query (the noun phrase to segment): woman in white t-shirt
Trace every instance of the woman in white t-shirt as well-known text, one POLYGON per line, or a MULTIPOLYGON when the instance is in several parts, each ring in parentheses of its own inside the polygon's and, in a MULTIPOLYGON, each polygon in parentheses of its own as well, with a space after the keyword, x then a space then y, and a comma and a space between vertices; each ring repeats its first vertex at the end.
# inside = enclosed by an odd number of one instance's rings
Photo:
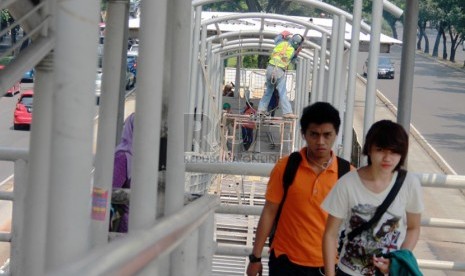
POLYGON ((408 136, 402 126, 389 120, 383 120, 375 123, 368 131, 362 153, 368 157, 368 165, 347 174, 341 178, 322 204, 322 208, 329 213, 323 243, 323 252, 325 264, 326 275, 374 275, 378 271, 382 273, 389 273, 390 260, 379 256, 401 249, 413 250, 419 238, 421 213, 424 209, 420 182, 418 178, 408 172, 396 197, 377 223, 367 230, 356 236, 350 241, 345 236, 341 241, 342 248, 339 254, 338 270, 335 269, 339 234, 342 226, 346 234, 372 218, 376 209, 384 200, 394 184, 399 170, 404 164, 408 150, 408 136))

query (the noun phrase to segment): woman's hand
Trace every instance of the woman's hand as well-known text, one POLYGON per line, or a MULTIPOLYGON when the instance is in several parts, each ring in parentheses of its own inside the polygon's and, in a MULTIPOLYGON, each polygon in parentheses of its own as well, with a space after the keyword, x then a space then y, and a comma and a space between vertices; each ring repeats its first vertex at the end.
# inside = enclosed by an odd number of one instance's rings
POLYGON ((382 257, 379 257, 373 256, 373 265, 379 269, 381 273, 385 274, 385 275, 389 273, 390 260, 381 256, 382 257))

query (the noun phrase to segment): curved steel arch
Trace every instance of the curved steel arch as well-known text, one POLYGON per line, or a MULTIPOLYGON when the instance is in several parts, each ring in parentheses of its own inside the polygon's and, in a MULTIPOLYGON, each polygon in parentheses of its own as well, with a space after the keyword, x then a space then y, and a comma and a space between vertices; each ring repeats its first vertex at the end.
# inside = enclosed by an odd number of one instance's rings
MULTIPOLYGON (((268 49, 272 50, 275 46, 275 44, 269 43, 265 43, 261 45, 264 47, 257 48, 255 43, 233 43, 224 47, 212 49, 212 53, 216 54, 231 51, 235 51, 243 49, 250 49, 254 50, 261 49, 268 49)), ((301 52, 298 58, 303 58, 310 59, 314 58, 311 52, 301 52)), ((244 52, 243 55, 251 55, 247 52, 244 52)), ((264 53, 264 52, 260 54, 263 54, 270 55, 270 52, 264 53)))
MULTIPOLYGON (((299 25, 306 26, 305 33, 310 29, 317 31, 321 33, 326 33, 329 35, 332 33, 324 28, 310 22, 295 18, 290 17, 283 15, 278 14, 256 13, 235 13, 237 14, 232 14, 214 18, 203 20, 200 25, 203 26, 223 22, 223 21, 239 19, 250 18, 274 19, 281 20, 299 25)), ((262 25, 263 28, 263 22, 262 25)))
MULTIPOLYGON (((315 0, 283 0, 289 2, 300 2, 320 9, 330 13, 345 16, 349 22, 353 22, 353 15, 343 10, 331 5, 321 1, 315 0)), ((401 16, 403 12, 402 10, 393 4, 386 0, 384 0, 383 5, 386 11, 397 17, 401 16)), ((229 0, 194 0, 192 3, 193 8, 207 4, 218 2, 225 2, 229 0)), ((361 22, 361 26, 364 31, 370 32, 371 28, 367 23, 361 22)))
MULTIPOLYGON (((217 37, 218 39, 222 39, 230 37, 237 37, 240 35, 235 35, 241 32, 227 32, 217 37)), ((319 45, 309 40, 305 40, 304 43, 305 44, 309 46, 309 49, 313 49, 315 48, 319 50, 321 50, 321 45, 319 45)), ((242 32, 242 34, 254 34, 257 32, 253 31, 245 31, 247 32, 242 32)), ((268 31, 260 31, 260 33, 265 32, 275 35, 277 34, 276 32, 268 31)), ((210 39, 213 37, 211 36, 207 38, 207 42, 210 42, 214 39, 210 39)), ((346 47, 348 44, 349 49, 351 44, 350 43, 346 41, 346 47)), ((327 55, 330 55, 330 51, 326 50, 327 55)), ((266 39, 259 38, 259 40, 263 41, 266 39)), ((228 40, 228 42, 232 41, 236 41, 236 39, 234 40, 228 40)), ((305 48, 302 50, 306 50, 305 48)), ((223 45, 222 43, 219 44, 223 45)))
MULTIPOLYGON (((330 13, 346 17, 350 23, 353 19, 353 15, 343 10, 329 4, 316 0, 285 0, 283 1, 296 2, 301 2, 316 7, 329 13, 330 13)), ((217 2, 225 2, 221 0, 199 0, 197 1, 193 1, 192 5, 195 9, 195 7, 217 2)), ((367 33, 370 32, 371 28, 367 23, 361 22, 361 26, 363 30, 367 32, 367 33)), ((264 13, 260 13, 258 14, 262 14, 264 13)), ((271 14, 266 14, 269 15, 271 14)))

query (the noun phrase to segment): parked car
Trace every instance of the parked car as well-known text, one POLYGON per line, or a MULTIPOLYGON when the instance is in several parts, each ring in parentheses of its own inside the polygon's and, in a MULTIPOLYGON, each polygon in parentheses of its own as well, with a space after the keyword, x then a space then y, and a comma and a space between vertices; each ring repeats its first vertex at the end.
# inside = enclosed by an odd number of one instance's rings
POLYGON ((96 75, 96 80, 95 84, 96 84, 95 90, 96 98, 96 104, 99 105, 99 101, 101 93, 101 88, 102 76, 102 72, 100 71, 98 71, 96 75))
POLYGON ((128 71, 126 71, 126 90, 128 90, 134 87, 136 82, 136 78, 134 74, 132 72, 128 71))
POLYGON ((34 93, 32 89, 30 89, 23 92, 22 92, 19 98, 14 111, 14 129, 17 130, 21 128, 22 127, 30 127, 32 120, 33 98, 34 93))
POLYGON ((21 83, 30 83, 34 82, 34 79, 35 71, 33 68, 29 70, 24 73, 21 80, 21 83))
POLYGON ((128 57, 130 55, 138 56, 138 52, 139 44, 133 44, 130 48, 127 53, 128 57))
MULTIPOLYGON (((96 76, 95 86, 96 104, 99 105, 100 98, 101 94, 102 76, 103 75, 101 70, 98 70, 96 76)), ((136 79, 133 73, 127 70, 126 73, 126 77, 125 86, 126 90, 128 90, 134 87, 136 82, 136 79)))
POLYGON ((135 55, 132 55, 128 54, 127 57, 127 67, 128 71, 129 71, 134 74, 135 77, 137 77, 137 58, 139 58, 135 55))
MULTIPOLYGON (((378 59, 378 79, 383 78, 385 78, 394 79, 395 73, 394 63, 393 63, 389 57, 381 56, 378 59)), ((368 69, 368 59, 367 59, 364 64, 363 69, 363 74, 366 78, 367 75, 368 69)))
POLYGON ((140 0, 130 0, 129 13, 131 17, 138 18, 140 15, 140 0))
MULTIPOLYGON (((18 81, 14 83, 12 87, 7 90, 5 94, 7 96, 13 96, 21 91, 21 86, 20 81, 18 81)), ((4 69, 5 67, 4 65, 0 65, 0 70, 4 69)))

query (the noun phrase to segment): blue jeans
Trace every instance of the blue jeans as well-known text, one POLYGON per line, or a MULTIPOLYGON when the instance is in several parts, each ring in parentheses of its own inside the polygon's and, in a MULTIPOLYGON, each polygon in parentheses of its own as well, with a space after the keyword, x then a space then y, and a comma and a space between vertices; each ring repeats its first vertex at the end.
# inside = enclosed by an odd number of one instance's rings
POLYGON ((251 128, 242 127, 242 135, 243 143, 246 144, 251 144, 253 141, 253 129, 251 128))
POLYGON ((287 97, 286 84, 286 75, 284 70, 280 68, 273 65, 268 65, 266 73, 266 89, 264 94, 259 103, 258 111, 263 112, 267 110, 268 106, 275 88, 275 85, 278 91, 280 99, 279 103, 282 109, 282 113, 285 114, 292 113, 292 107, 287 97), (273 75, 276 82, 272 81, 273 75))

